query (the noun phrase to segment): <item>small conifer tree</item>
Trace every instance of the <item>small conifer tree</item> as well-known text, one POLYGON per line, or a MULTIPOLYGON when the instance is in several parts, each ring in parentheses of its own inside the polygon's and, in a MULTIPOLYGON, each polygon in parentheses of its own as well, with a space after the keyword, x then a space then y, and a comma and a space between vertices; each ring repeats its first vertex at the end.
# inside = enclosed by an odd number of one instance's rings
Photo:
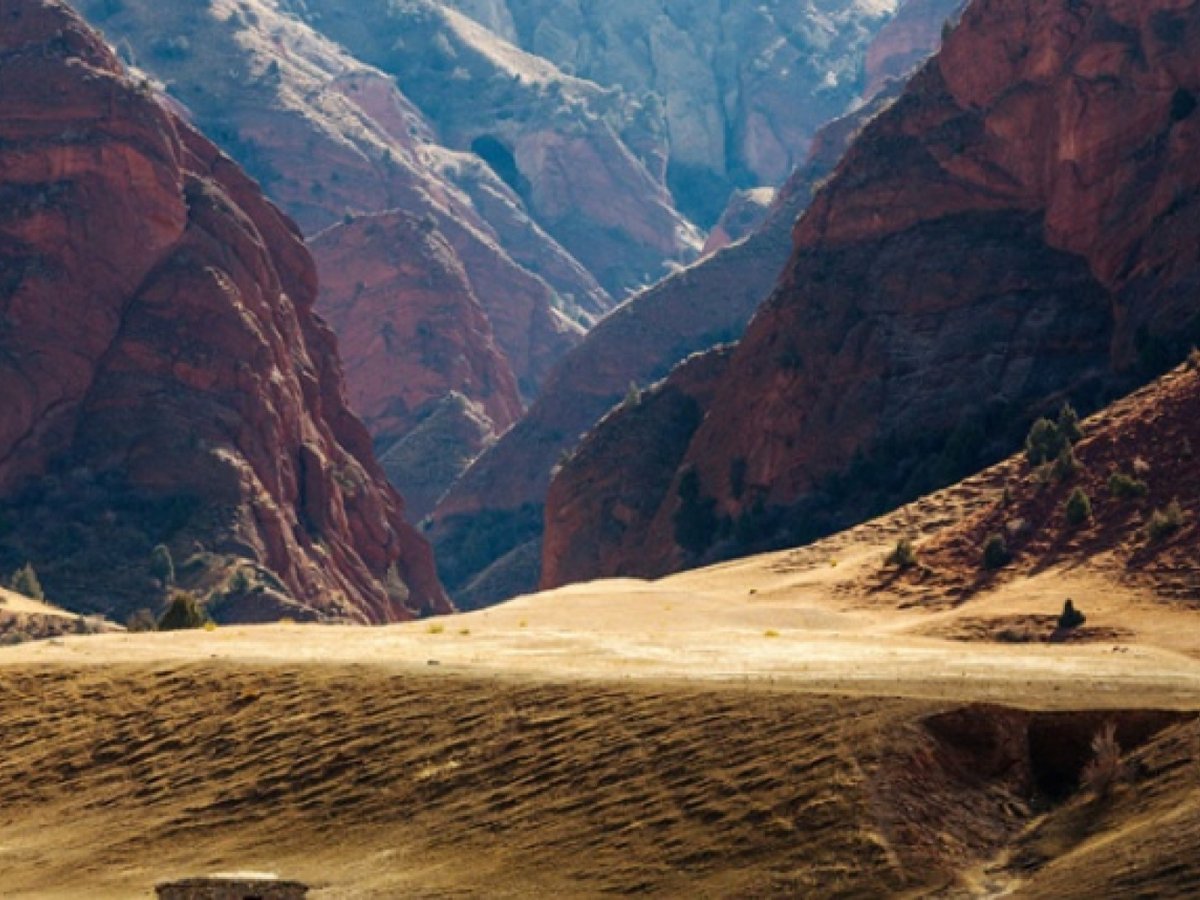
POLYGON ((175 591, 168 607, 158 622, 158 630, 165 631, 196 629, 204 627, 209 620, 200 600, 195 594, 188 591, 175 591))
POLYGON ((985 568, 991 570, 1002 568, 1011 560, 1011 554, 1004 538, 1001 534, 996 533, 991 535, 986 539, 983 550, 983 563, 985 568))
POLYGON ((1078 527, 1090 520, 1092 516, 1092 505, 1086 492, 1081 488, 1077 487, 1068 498, 1065 505, 1065 515, 1068 523, 1072 526, 1078 527))
POLYGON ((14 591, 32 599, 45 600, 45 595, 37 574, 32 564, 27 562, 24 566, 17 570, 11 580, 11 587, 14 591))

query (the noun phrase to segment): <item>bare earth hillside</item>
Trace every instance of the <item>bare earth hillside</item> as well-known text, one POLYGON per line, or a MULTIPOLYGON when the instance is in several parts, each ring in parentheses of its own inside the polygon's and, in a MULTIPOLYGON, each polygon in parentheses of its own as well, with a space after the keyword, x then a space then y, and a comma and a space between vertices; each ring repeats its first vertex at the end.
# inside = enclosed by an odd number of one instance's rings
POLYGON ((0 800, 0 859, 12 897, 144 897, 157 879, 232 869, 271 871, 312 883, 317 897, 598 895, 606 892, 701 896, 1096 897, 1115 889, 1151 896, 1186 896, 1200 885, 1194 759, 1200 732, 1200 648, 1191 607, 1161 595, 1162 580, 1131 581, 1082 553, 985 583, 965 602, 900 580, 886 558, 900 536, 912 537, 935 575, 943 565, 928 550, 992 507, 1018 460, 820 544, 653 581, 602 581, 524 598, 481 612, 373 630, 286 625, 161 635, 108 634, 0 650, 0 800), (1084 783, 1093 739, 1111 724, 1121 753, 1112 784, 1102 792, 1084 783), (1054 618, 1069 595, 1089 618, 1071 641, 1051 642, 1054 618))

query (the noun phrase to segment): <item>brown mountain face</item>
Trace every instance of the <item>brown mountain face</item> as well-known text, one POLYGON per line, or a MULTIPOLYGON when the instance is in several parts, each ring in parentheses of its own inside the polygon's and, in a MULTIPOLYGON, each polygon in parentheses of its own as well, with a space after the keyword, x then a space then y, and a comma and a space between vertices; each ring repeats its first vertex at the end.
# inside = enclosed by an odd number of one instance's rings
POLYGON ((563 583, 560 572, 588 571, 607 568, 609 559, 644 553, 640 545, 650 537, 649 528, 684 454, 728 368, 731 350, 725 347, 697 354, 677 367, 666 380, 644 392, 634 392, 602 420, 566 464, 572 472, 587 471, 587 479, 554 478, 546 500, 547 513, 543 579, 549 583, 563 583), (603 542, 575 542, 570 529, 558 526, 560 521, 602 521, 607 529, 603 542))
MULTIPOLYGON (((547 561, 557 580, 595 577, 617 571, 656 575, 704 559, 812 537, 886 509, 1012 451, 1034 416, 1067 395, 1087 409, 1179 357, 1196 335, 1200 272, 1195 247, 1200 228, 1200 115, 1200 16, 1194 3, 1112 1, 1093 3, 1004 1, 973 3, 937 58, 912 81, 899 101, 867 127, 795 229, 795 249, 779 287, 751 325, 674 478, 641 548, 608 555, 604 568, 572 569, 547 561)), ((606 522, 575 520, 548 510, 558 533, 547 536, 547 547, 605 540, 606 522)), ((559 477, 582 478, 568 466, 559 477)))
POLYGON ((791 225, 810 200, 814 187, 834 168, 855 132, 894 97, 894 91, 823 129, 814 140, 810 159, 778 193, 764 223, 744 241, 724 249, 629 300, 600 322, 548 378, 541 396, 519 422, 478 459, 437 506, 432 533, 442 574, 460 605, 486 605, 537 586, 544 500, 552 471, 606 412, 625 397, 631 385, 645 387, 665 377, 682 359, 723 342, 736 340, 760 302, 768 295, 789 252, 791 225))
POLYGON ((393 78, 362 63, 271 0, 251 0, 235 9, 214 0, 190 4, 134 0, 115 5, 102 0, 80 0, 80 5, 136 62, 162 81, 189 117, 224 146, 306 230, 316 253, 325 307, 348 359, 352 408, 365 420, 389 476, 408 500, 408 518, 418 522, 457 474, 514 418, 513 375, 520 393, 514 408, 534 397, 548 371, 612 302, 592 276, 529 216, 520 197, 478 156, 441 147, 430 122, 398 89, 393 78), (437 314, 427 290, 420 309, 383 311, 384 295, 413 297, 414 266, 421 271, 453 271, 452 297, 437 314), (382 245, 390 221, 407 213, 421 220, 429 235, 391 251, 382 245), (421 325, 424 348, 398 336, 396 314, 421 325), (394 454, 391 449, 420 421, 423 431, 394 454), (370 217, 375 238, 366 240, 362 217, 370 217), (466 350, 461 360, 445 357, 453 345, 466 350), (365 297, 355 293, 358 284, 374 286, 365 297), (387 324, 393 337, 384 344, 379 332, 387 324), (460 390, 466 407, 448 394, 460 390), (430 259, 417 258, 436 244, 430 259), (439 403, 442 415, 426 416, 439 403))
POLYGON ((102 41, 63 5, 51 0, 0 0, 0 193, 4 198, 0 232, 0 373, 0 565, 9 570, 31 559, 50 596, 74 609, 121 615, 162 598, 163 573, 152 574, 152 550, 160 543, 170 548, 179 584, 212 593, 210 609, 219 619, 244 621, 288 615, 382 622, 449 608, 426 544, 403 521, 401 500, 387 485, 363 428, 348 410, 333 335, 313 313, 317 273, 298 233, 235 165, 166 108, 145 85, 128 78, 102 41))
MULTIPOLYGON (((507 360, 496 346, 488 320, 455 253, 431 222, 396 212, 360 218, 317 235, 311 244, 320 271, 324 272, 318 307, 339 337, 351 404, 369 429, 382 456, 415 429, 453 391, 473 402, 486 424, 483 439, 493 438, 513 424, 523 411, 516 381, 507 360)), ((414 460, 418 472, 388 471, 398 486, 430 481, 420 470, 436 460, 414 460)), ((458 473, 450 470, 424 489, 435 498, 458 473)), ((468 460, 484 448, 483 442, 469 431, 464 437, 468 460)), ((432 507, 422 504, 408 510, 411 519, 419 521, 432 507)))

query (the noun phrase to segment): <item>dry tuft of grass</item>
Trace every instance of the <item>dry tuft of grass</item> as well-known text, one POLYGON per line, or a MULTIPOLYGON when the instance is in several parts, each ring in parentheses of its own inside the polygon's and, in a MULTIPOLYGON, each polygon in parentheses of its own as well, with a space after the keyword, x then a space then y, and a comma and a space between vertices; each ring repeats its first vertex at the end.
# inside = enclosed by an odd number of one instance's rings
POLYGON ((1116 725, 1110 722, 1092 738, 1091 747, 1093 756, 1081 773, 1081 786, 1099 798, 1105 798, 1111 791, 1126 775, 1126 768, 1122 755, 1122 750, 1116 738, 1116 725))

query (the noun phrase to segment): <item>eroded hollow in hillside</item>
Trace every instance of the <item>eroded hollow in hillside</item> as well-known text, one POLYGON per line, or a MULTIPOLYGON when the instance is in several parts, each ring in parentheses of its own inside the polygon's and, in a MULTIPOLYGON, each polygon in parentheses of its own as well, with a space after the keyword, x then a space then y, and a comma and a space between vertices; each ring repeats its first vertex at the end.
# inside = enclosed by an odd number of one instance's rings
POLYGON ((1073 712, 1030 712, 975 705, 928 717, 923 724, 935 741, 947 771, 970 772, 983 779, 1001 779, 1034 805, 1051 805, 1063 801, 1079 789, 1082 773, 1093 755, 1092 740, 1110 724, 1116 728, 1116 740, 1125 755, 1136 750, 1168 726, 1188 717, 1181 713, 1151 710, 1104 710, 1073 712))
POLYGON ((951 879, 978 861, 993 858, 1039 815, 1063 803, 1079 790, 1083 770, 1093 756, 1092 739, 1111 723, 1116 729, 1116 737, 1125 758, 1169 726, 1192 716, 1171 712, 1136 710, 1069 712, 1034 712, 976 703, 926 716, 888 738, 872 778, 870 792, 875 828, 907 872, 938 872, 951 879))
POLYGON ((521 173, 513 152, 504 142, 491 135, 482 135, 471 142, 471 151, 482 159, 495 173, 500 179, 521 197, 527 196, 529 189, 528 182, 521 173))
POLYGON ((1032 715, 1027 728, 1027 741, 1032 778, 1038 795, 1051 803, 1060 802, 1079 790, 1082 772, 1094 755, 1092 742, 1110 723, 1116 727, 1116 740, 1125 755, 1133 752, 1151 740, 1161 731, 1187 717, 1177 713, 1151 710, 1122 710, 1067 713, 1041 713, 1032 715))

